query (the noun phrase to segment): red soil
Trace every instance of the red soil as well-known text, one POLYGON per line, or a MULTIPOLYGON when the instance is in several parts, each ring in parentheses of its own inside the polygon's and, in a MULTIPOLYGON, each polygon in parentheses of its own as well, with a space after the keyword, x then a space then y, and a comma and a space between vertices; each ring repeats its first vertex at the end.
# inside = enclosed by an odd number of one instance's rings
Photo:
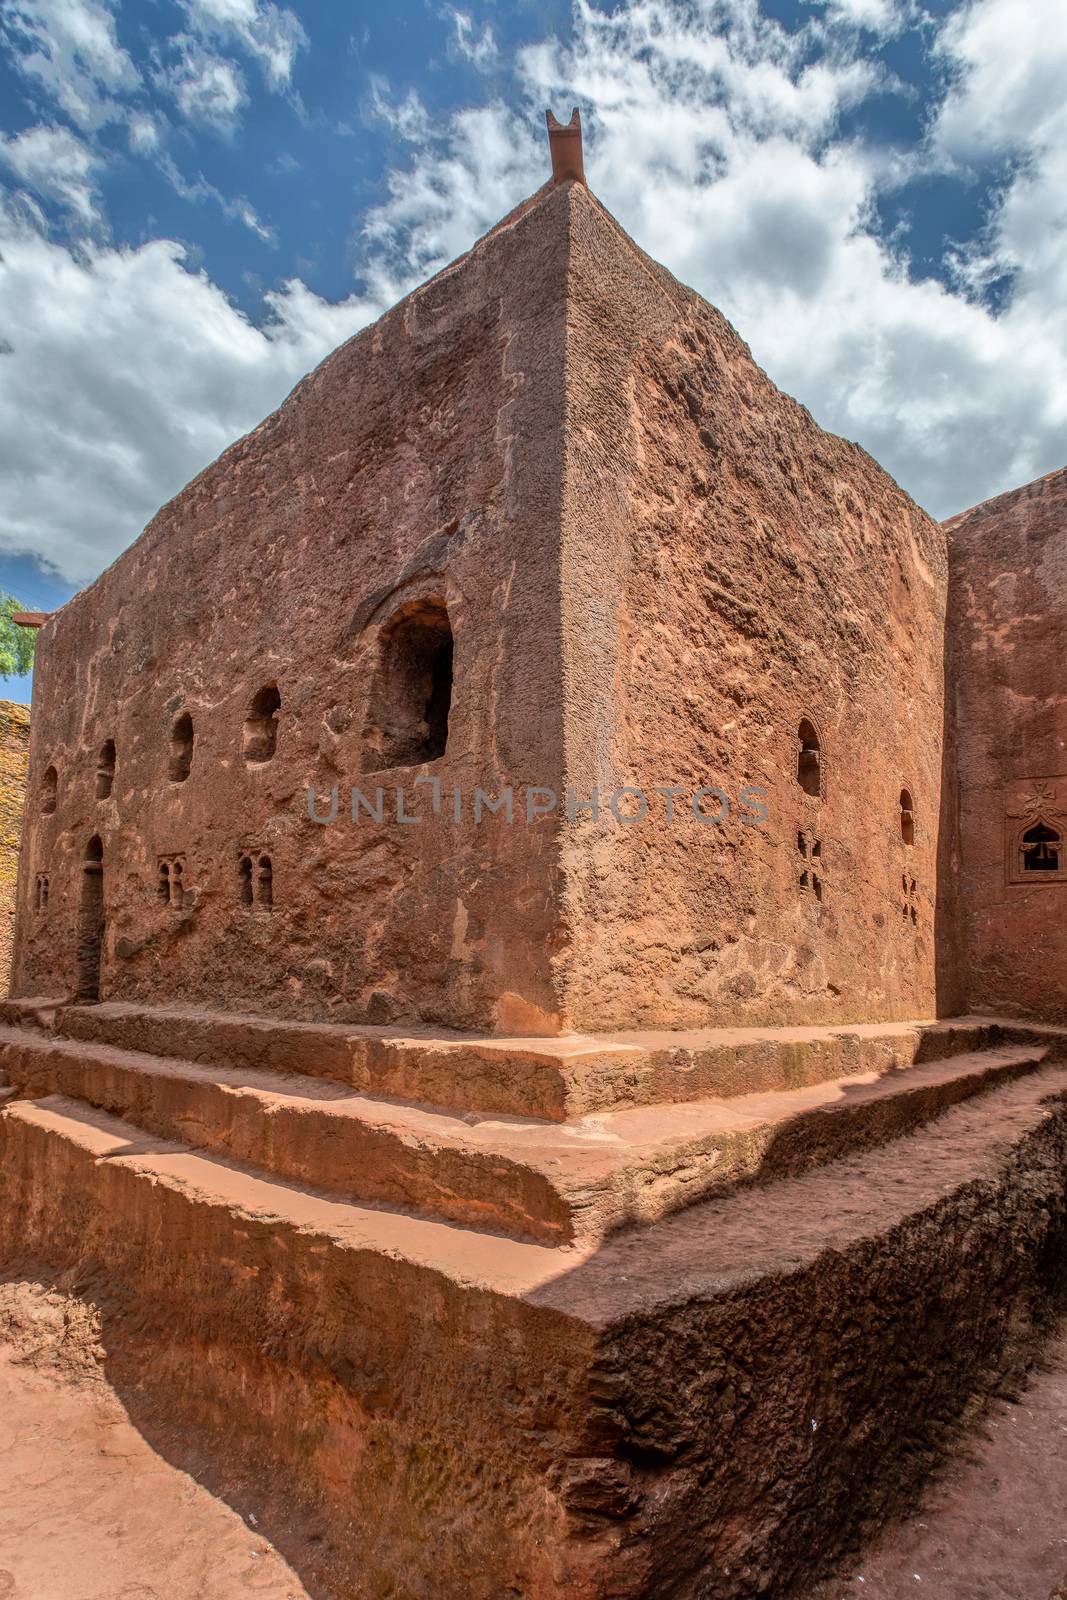
POLYGON ((132 1424, 96 1365, 94 1320, 87 1306, 31 1284, 0 1285, 0 1458, 5 1463, 0 1508, 0 1600, 233 1600, 248 1595, 263 1600, 307 1600, 308 1592, 288 1565, 257 1530, 193 1479, 161 1458, 132 1424))

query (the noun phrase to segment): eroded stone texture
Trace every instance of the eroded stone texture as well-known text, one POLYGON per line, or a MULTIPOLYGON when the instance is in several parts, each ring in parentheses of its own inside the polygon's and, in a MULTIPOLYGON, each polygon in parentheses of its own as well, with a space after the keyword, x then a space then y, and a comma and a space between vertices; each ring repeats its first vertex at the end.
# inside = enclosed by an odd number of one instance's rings
POLYGON ((14 981, 17 993, 93 994, 97 938, 100 995, 376 1023, 408 1019, 537 1035, 568 1028, 913 1018, 937 1009, 933 931, 941 776, 945 557, 942 533, 858 447, 831 437, 770 383, 722 317, 638 251, 580 182, 546 188, 455 264, 325 361, 277 412, 168 504, 133 548, 41 631, 24 909, 34 872, 50 868, 55 889, 46 921, 23 918, 14 981), (520 819, 529 785, 574 794, 576 818, 520 819), (471 813, 475 788, 515 790, 517 818, 471 813), (691 796, 720 785, 732 803, 723 825, 695 820, 691 796), (383 784, 385 820, 346 817, 351 784, 373 797, 383 784), (612 791, 637 785, 650 800, 648 819, 629 824, 612 791), (307 785, 328 815, 330 790, 339 790, 339 820, 321 827, 305 815, 307 785), (84 868, 102 851, 103 918, 84 868), (422 823, 397 820, 393 790, 400 783, 422 823), (430 818, 430 788, 416 779, 440 779, 443 816, 430 818), (913 796, 911 844, 902 838, 901 793, 913 796), (580 809, 596 789, 603 809, 597 822, 580 809), (659 789, 678 788, 673 824, 659 789), (451 820, 454 787, 463 789, 462 822, 451 820), (43 813, 54 773, 55 812, 43 813))
POLYGON ((442 818, 398 823, 393 788, 406 786, 406 813, 430 813, 430 790, 414 780, 431 774, 470 797, 478 784, 558 784, 560 761, 558 546, 568 193, 556 188, 506 218, 475 250, 332 355, 270 417, 166 505, 136 544, 39 632, 33 790, 25 837, 16 992, 70 994, 84 981, 78 948, 93 936, 83 868, 94 838, 102 843, 104 925, 100 985, 103 996, 182 999, 284 1015, 384 1022, 399 1016, 551 1033, 559 1022, 548 960, 555 938, 555 854, 550 830, 485 816, 477 828, 442 818), (385 667, 417 680, 444 666, 439 646, 449 624, 454 642, 454 683, 442 756, 440 692, 428 759, 421 760, 418 721, 391 702, 385 667), (351 785, 373 796, 384 786, 384 821, 348 820, 351 785), (53 879, 48 918, 29 914, 34 874, 45 869, 53 879), (330 789, 340 790, 337 823, 322 826, 307 818, 306 785, 328 816, 330 789), (55 812, 45 814, 45 772, 56 772, 55 812), (106 743, 114 741, 114 778, 100 780, 106 743))
MULTIPOLYGON (((578 792, 679 785, 678 821, 637 825, 582 825, 566 835, 566 1011, 580 1026, 695 1025, 713 1018, 752 1022, 912 1017, 935 1012, 934 914, 941 787, 946 560, 943 534, 859 447, 824 433, 805 409, 775 389, 723 317, 639 251, 585 190, 572 193, 567 326, 567 427, 563 517, 563 653, 567 776, 578 792), (695 822, 688 797, 701 785, 721 785, 732 805, 724 825, 695 822), (798 782, 801 725, 813 723, 821 748, 798 782), (901 837, 902 790, 914 798, 912 844, 901 837), (767 823, 740 800, 749 787, 763 793, 767 823)), ((723 801, 709 795, 704 808, 714 816, 723 801)))
MULTIPOLYGON (((14 926, 20 833, 27 775, 30 727, 28 707, 6 701, 0 703, 0 986, 5 992, 10 974, 14 926)), ((48 896, 48 884, 39 880, 34 883, 31 896, 35 905, 48 896)))
POLYGON ((955 718, 958 726, 960 843, 959 928, 969 1007, 1060 1020, 1067 1018, 1067 695, 1064 688, 1067 638, 1067 473, 1066 468, 979 506, 945 523, 951 550, 951 617, 955 718))

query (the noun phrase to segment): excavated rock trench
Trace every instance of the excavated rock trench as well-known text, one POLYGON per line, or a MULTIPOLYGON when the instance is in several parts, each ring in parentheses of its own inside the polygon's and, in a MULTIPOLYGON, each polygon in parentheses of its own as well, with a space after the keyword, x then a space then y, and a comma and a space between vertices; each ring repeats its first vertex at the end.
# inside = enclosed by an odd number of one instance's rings
MULTIPOLYGON (((29 1281, 0 1284, 0 1448, 5 1470, 0 1506, 0 1600, 232 1600, 247 1595, 266 1600, 332 1600, 320 1577, 310 1589, 260 1529, 252 1512, 244 1519, 191 1476, 162 1458, 134 1426, 101 1372, 95 1313, 87 1302, 29 1281)), ((894 1525, 856 1561, 812 1593, 811 1600, 897 1600, 920 1594, 931 1600, 1067 1600, 1067 1323, 1048 1344, 1021 1397, 992 1403, 911 1518, 894 1525)), ((289 1548, 296 1565, 303 1566, 299 1550, 289 1548)))

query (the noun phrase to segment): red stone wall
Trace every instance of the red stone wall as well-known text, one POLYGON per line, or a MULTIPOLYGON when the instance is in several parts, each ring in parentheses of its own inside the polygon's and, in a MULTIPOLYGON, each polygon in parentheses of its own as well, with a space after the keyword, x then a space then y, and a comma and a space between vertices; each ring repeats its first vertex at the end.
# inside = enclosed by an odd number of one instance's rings
POLYGON ((15 992, 63 995, 91 982, 100 914, 87 889, 103 853, 101 996, 372 1022, 407 1020, 509 1031, 918 1017, 946 1008, 935 956, 941 802, 945 545, 939 530, 859 448, 830 436, 768 381, 724 319, 634 247, 582 185, 542 190, 459 261, 325 361, 280 409, 166 505, 134 547, 40 631, 15 992), (447 751, 430 761, 375 773, 374 747, 402 750, 408 731, 378 666, 401 612, 429 629, 446 605, 456 647, 447 751), (534 824, 471 814, 475 788, 544 786, 582 802, 630 784, 650 802, 644 823, 556 815, 534 824), (799 724, 807 717, 822 736, 822 794, 808 797, 796 783, 799 724), (273 759, 249 761, 263 737, 245 727, 258 692, 275 684, 280 698, 273 759), (733 805, 722 827, 693 819, 691 794, 721 784, 733 805), (351 785, 385 788, 385 819, 347 820, 351 785), (195 733, 188 777, 172 779, 172 735, 186 713, 195 733), (304 811, 307 785, 323 798, 339 790, 339 821, 320 827, 304 811), (53 884, 47 916, 31 912, 33 873, 48 870, 53 884), (742 790, 764 791, 766 825, 745 825, 742 790), (900 838, 902 787, 915 795, 915 844, 900 838), (117 746, 112 791, 97 795, 105 741, 117 746), (273 906, 256 905, 262 857, 271 860, 273 906), (433 818, 422 776, 441 780, 443 814, 433 818), (421 823, 402 823, 392 808, 397 783, 421 823), (678 823, 668 824, 659 787, 677 787, 678 823), (47 768, 57 772, 56 811, 44 813, 47 768), (464 792, 458 824, 448 797, 464 792))
POLYGON ((0 700, 0 994, 7 994, 11 965, 21 822, 26 783, 30 726, 28 706, 0 700))
POLYGON ((638 251, 585 190, 573 191, 567 355, 569 418, 564 499, 564 653, 567 769, 577 790, 680 785, 681 821, 669 826, 658 801, 654 821, 574 829, 567 837, 568 1013, 580 1026, 815 1022, 932 1016, 939 1004, 935 940, 943 753, 943 670, 946 558, 943 533, 859 447, 822 432, 805 409, 775 389, 722 316, 638 251), (822 734, 823 795, 812 799, 797 784, 798 729, 806 717, 822 734), (702 785, 720 785, 733 803, 722 827, 694 822, 687 796, 702 785), (746 825, 738 796, 751 785, 766 792, 767 825, 746 825), (915 843, 902 840, 899 801, 904 786, 915 797, 915 843))
POLYGON ((555 1025, 550 967, 555 871, 551 829, 493 823, 430 816, 430 791, 411 787, 418 774, 470 793, 504 774, 516 784, 554 784, 560 772, 558 548, 566 195, 558 190, 507 218, 473 251, 336 352, 296 388, 285 404, 164 507, 136 544, 40 631, 15 992, 68 994, 78 982, 77 940, 85 854, 94 835, 102 840, 105 919, 101 995, 349 1020, 409 1018, 539 1031, 555 1025), (380 634, 401 606, 443 599, 455 636, 455 680, 446 754, 422 766, 365 773, 367 724, 380 634), (280 694, 275 758, 250 765, 243 756, 245 722, 255 693, 273 682, 280 694), (241 856, 272 861, 271 911, 244 906, 241 856), (169 780, 172 724, 186 710, 194 722, 194 757, 185 782, 169 780), (352 784, 386 787, 384 822, 345 820, 352 784), (328 828, 307 820, 305 785, 325 796, 338 785, 341 817, 328 828), (112 794, 96 798, 98 754, 110 738, 118 751, 112 794), (48 869, 54 885, 47 917, 30 911, 33 872, 48 869), (178 910, 159 898, 160 870, 180 868, 185 904, 178 910), (392 787, 408 784, 406 811, 424 814, 419 825, 396 822, 392 787), (42 784, 50 764, 58 770, 58 808, 42 815, 42 784))
POLYGON ((946 523, 951 557, 952 684, 959 745, 960 878, 959 909, 962 963, 970 1009, 1067 1021, 1067 870, 1055 873, 1022 871, 1021 834, 1043 821, 1067 843, 1067 472, 1066 468, 968 511, 946 523))

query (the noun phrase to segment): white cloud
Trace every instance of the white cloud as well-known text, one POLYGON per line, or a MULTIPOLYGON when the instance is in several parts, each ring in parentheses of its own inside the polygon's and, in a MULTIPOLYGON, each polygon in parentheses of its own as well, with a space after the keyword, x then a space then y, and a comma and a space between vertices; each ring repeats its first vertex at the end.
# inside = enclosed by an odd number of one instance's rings
MULTIPOLYGON (((776 382, 806 403, 826 427, 862 443, 931 511, 942 516, 1062 463, 1067 453, 1067 229, 1061 223, 1067 186, 1063 155, 1027 161, 994 217, 987 247, 957 291, 913 275, 899 242, 880 238, 875 209, 879 191, 909 175, 909 158, 840 134, 841 115, 873 91, 892 87, 867 58, 851 17, 814 15, 807 29, 789 33, 763 15, 754 0, 706 0, 683 8, 660 0, 636 0, 610 11, 579 0, 570 44, 546 41, 519 56, 522 104, 456 113, 444 128, 431 129, 409 169, 391 174, 389 199, 366 219, 367 244, 391 262, 397 283, 422 274, 457 252, 546 174, 542 137, 532 138, 540 107, 582 105, 590 184, 638 242, 726 312, 776 382), (975 295, 972 285, 1005 268, 1016 269, 1016 294, 998 311, 975 295)), ((992 126, 1022 133, 1027 99, 1035 102, 1027 155, 1040 154, 1055 94, 1039 58, 1044 47, 1039 25, 1011 35, 1012 0, 980 0, 949 26, 942 45, 958 68, 950 105, 955 130, 977 128, 999 59, 1005 79, 992 101, 992 126)), ((1060 0, 1039 0, 1048 39, 1060 0)), ((1063 153, 1067 138, 1047 139, 1063 153)))
POLYGON ((173 98, 182 116, 191 123, 208 125, 221 132, 230 132, 235 128, 239 114, 248 99, 240 69, 229 59, 209 52, 192 36, 181 34, 168 41, 175 58, 160 74, 157 81, 173 98))
MULTIPOLYGON (((858 24, 889 26, 869 0, 812 9, 807 27, 790 33, 766 18, 754 0, 632 0, 612 11, 579 0, 567 44, 548 40, 521 53, 509 102, 464 108, 436 122, 413 94, 375 86, 372 109, 406 139, 405 163, 389 173, 387 198, 361 220, 363 297, 331 306, 296 278, 268 298, 267 322, 257 328, 168 240, 123 252, 92 241, 76 253, 52 239, 29 203, 0 217, 0 293, 14 351, 0 358, 1 548, 41 552, 69 578, 89 578, 136 534, 158 505, 238 434, 254 424, 323 353, 472 241, 547 177, 543 108, 582 105, 590 184, 641 245, 724 310, 777 382, 808 404, 823 424, 866 445, 928 509, 941 516, 1063 463, 1067 433, 1067 145, 1059 88, 1065 63, 1059 0, 978 0, 955 12, 937 42, 949 79, 925 153, 902 155, 841 131, 845 112, 892 85, 874 64, 858 24), (913 276, 900 239, 880 237, 875 201, 919 165, 1005 160, 1007 181, 982 237, 962 259, 956 286, 913 276), (990 279, 1009 273, 1007 300, 983 298, 990 279)), ((239 40, 266 12, 244 0, 199 0, 187 47, 235 74, 189 92, 191 113, 231 126, 244 92, 237 67, 205 48, 208 38, 239 40)), ((94 170, 82 154, 7 141, 3 155, 22 183, 90 220, 94 170)), ((271 232, 245 200, 229 201, 202 177, 185 181, 171 162, 170 179, 187 196, 212 202, 263 238, 271 232)))
POLYGON ((965 160, 1002 150, 1048 149, 1053 143, 1062 148, 1067 132, 1067 21, 1062 0, 973 0, 949 17, 938 41, 940 53, 954 70, 954 82, 937 119, 934 138, 940 150, 965 160))
POLYGON ((6 0, 0 8, 4 29, 16 64, 25 76, 37 80, 67 116, 87 132, 126 115, 120 101, 139 87, 140 76, 127 51, 118 44, 113 9, 94 0, 6 0))
POLYGON ((160 141, 160 131, 156 118, 150 113, 133 112, 128 119, 128 137, 131 150, 138 155, 153 155, 158 148, 160 141))
POLYGON ((96 227, 100 221, 94 177, 102 164, 85 143, 66 128, 39 125, 11 138, 0 139, 0 159, 26 187, 43 199, 51 201, 63 208, 77 226, 96 227))
POLYGON ((910 0, 826 0, 826 18, 833 23, 849 24, 886 38, 898 33, 914 17, 915 7, 910 0))
POLYGON ((259 61, 269 85, 275 89, 284 89, 290 82, 297 52, 308 45, 308 38, 293 11, 259 0, 183 0, 190 25, 201 37, 237 43, 259 61))
POLYGON ((413 144, 421 144, 427 140, 431 131, 430 119, 417 93, 411 89, 400 101, 392 97, 388 81, 377 75, 371 75, 370 115, 385 123, 402 139, 413 144))
POLYGON ((477 33, 471 15, 454 8, 447 8, 445 14, 451 18, 454 31, 454 46, 457 52, 481 71, 497 64, 500 54, 491 25, 487 22, 477 33))
POLYGON ((338 305, 326 304, 297 281, 268 296, 269 320, 257 329, 202 272, 189 271, 180 246, 160 239, 133 251, 94 247, 78 256, 9 215, 0 214, 0 288, 10 352, 0 357, 0 473, 6 486, 0 513, 0 550, 37 553, 72 583, 90 579, 131 541, 163 502, 236 437, 258 422, 329 349, 381 311, 377 303, 353 299, 338 305))

